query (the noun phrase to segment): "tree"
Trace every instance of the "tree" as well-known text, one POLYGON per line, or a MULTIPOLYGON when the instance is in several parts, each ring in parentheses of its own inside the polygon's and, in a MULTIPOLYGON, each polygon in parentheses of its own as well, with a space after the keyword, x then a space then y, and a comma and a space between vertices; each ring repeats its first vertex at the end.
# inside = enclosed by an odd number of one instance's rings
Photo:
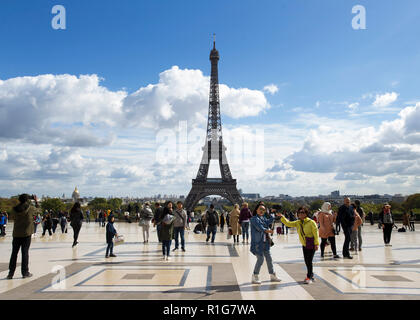
POLYGON ((403 204, 403 206, 406 210, 419 209, 420 209, 420 193, 418 193, 416 194, 410 195, 405 201, 403 204))
POLYGON ((315 211, 321 208, 322 205, 324 201, 322 200, 314 200, 310 205, 310 209, 311 211, 315 211))
POLYGON ((57 212, 65 209, 65 204, 58 198, 47 198, 49 199, 44 199, 41 203, 41 208, 44 210, 52 210, 55 212, 57 212))
POLYGON ((97 210, 104 210, 108 209, 108 205, 109 206, 106 199, 104 198, 94 198, 93 200, 89 202, 89 205, 92 209, 97 210))
POLYGON ((111 210, 115 210, 113 211, 120 209, 122 204, 122 199, 118 198, 111 198, 113 199, 109 199, 107 203, 111 210))

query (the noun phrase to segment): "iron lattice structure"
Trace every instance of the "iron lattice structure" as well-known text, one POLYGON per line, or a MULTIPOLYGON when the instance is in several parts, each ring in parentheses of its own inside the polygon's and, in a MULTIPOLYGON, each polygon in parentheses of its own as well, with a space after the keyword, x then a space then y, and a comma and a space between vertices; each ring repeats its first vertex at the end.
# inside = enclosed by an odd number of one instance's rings
POLYGON ((192 180, 192 187, 185 201, 184 206, 186 210, 192 211, 201 198, 211 195, 218 195, 227 199, 233 204, 237 203, 241 204, 243 201, 237 189, 236 182, 232 177, 225 153, 226 149, 223 143, 222 128, 220 110, 218 70, 218 62, 220 58, 219 53, 216 49, 214 40, 213 47, 210 53, 211 69, 210 91, 209 98, 209 106, 206 141, 203 150, 203 154, 196 178, 192 180), (210 160, 218 160, 221 174, 221 179, 207 178, 209 169, 210 160))

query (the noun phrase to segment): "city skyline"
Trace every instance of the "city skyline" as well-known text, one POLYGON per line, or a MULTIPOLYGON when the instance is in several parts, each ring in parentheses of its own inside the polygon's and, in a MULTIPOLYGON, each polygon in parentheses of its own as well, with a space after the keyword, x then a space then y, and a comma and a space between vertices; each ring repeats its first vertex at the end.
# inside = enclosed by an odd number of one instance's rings
MULTIPOLYGON (((85 196, 126 196, 162 194, 187 194, 197 170, 205 141, 210 73, 209 55, 214 33, 220 54, 219 71, 221 110, 225 142, 232 174, 244 193, 258 193, 262 196, 282 194, 315 196, 337 190, 344 194, 414 194, 420 187, 420 97, 418 93, 418 72, 420 65, 420 45, 414 41, 420 23, 418 2, 409 0, 397 5, 391 1, 308 2, 302 1, 188 1, 181 3, 166 1, 127 1, 124 5, 106 1, 60 1, 66 10, 66 30, 56 30, 51 27, 53 1, 31 2, 5 0, 0 5, 0 34, 4 40, 0 56, 0 196, 9 197, 24 192, 58 196, 71 193, 76 184, 85 196), (366 9, 366 30, 354 30, 352 7, 362 4, 366 9)), ((217 173, 218 167, 210 167, 210 174, 217 173)))

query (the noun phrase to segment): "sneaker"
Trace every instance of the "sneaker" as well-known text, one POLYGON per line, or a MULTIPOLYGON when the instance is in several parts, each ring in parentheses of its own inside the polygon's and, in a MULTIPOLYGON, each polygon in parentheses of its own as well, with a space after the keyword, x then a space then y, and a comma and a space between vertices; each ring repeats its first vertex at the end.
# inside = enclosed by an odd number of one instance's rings
POLYGON ((178 250, 178 248, 175 248, 171 251, 175 252, 174 251, 178 250))
POLYGON ((10 279, 8 280, 13 279, 13 275, 12 274, 8 274, 7 279, 10 279))
POLYGON ((335 259, 339 259, 341 257, 338 255, 334 255, 333 258, 335 259))
POLYGON ((281 279, 278 278, 275 273, 271 274, 270 275, 270 280, 273 282, 281 282, 281 279))
POLYGON ((118 257, 116 255, 112 254, 108 255, 111 257, 118 257))
POLYGON ((34 276, 32 274, 28 272, 29 273, 24 274, 22 277, 24 278, 28 278, 34 276))
POLYGON ((307 277, 306 279, 305 277, 304 283, 307 284, 311 284, 312 282, 312 280, 311 279, 307 277))
POLYGON ((186 251, 185 248, 182 248, 182 251, 185 252, 186 251))
POLYGON ((252 277, 252 283, 255 284, 261 284, 261 281, 259 279, 259 275, 253 274, 252 277))

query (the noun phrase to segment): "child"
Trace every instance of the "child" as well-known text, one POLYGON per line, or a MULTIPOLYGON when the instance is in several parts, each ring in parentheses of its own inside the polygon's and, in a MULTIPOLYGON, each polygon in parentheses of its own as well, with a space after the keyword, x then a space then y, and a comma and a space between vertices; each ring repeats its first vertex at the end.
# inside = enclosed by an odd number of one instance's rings
POLYGON ((108 222, 106 226, 106 237, 107 245, 106 254, 105 258, 111 257, 115 257, 117 256, 113 254, 113 238, 114 236, 118 236, 117 232, 113 225, 115 218, 114 220, 114 215, 110 214, 108 218, 108 222))

